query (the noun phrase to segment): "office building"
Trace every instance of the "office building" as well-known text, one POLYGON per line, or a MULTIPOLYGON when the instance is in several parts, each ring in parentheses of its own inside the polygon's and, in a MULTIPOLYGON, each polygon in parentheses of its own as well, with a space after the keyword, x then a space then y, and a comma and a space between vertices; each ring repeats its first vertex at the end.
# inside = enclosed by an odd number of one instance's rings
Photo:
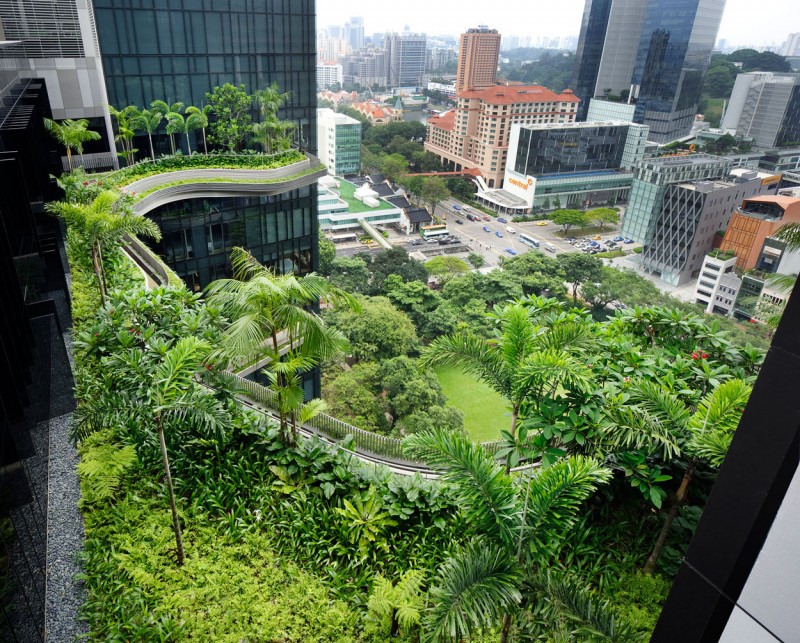
POLYGON ((624 101, 636 100, 635 122, 649 125, 651 140, 662 144, 689 134, 697 109, 704 75, 708 65, 724 7, 723 0, 586 0, 578 47, 576 68, 572 85, 583 103, 580 116, 585 119, 589 98, 613 95, 624 101))
POLYGON ((352 85, 356 84, 366 87, 376 86, 383 88, 387 86, 388 72, 388 61, 386 49, 373 47, 364 49, 338 59, 343 66, 343 84, 352 85))
POLYGON ((9 2, 0 2, 0 40, 5 41, 0 50, 0 68, 15 72, 15 77, 27 79, 38 78, 46 81, 51 112, 54 119, 88 119, 91 129, 101 134, 103 139, 85 144, 83 162, 88 167, 98 166, 108 169, 116 163, 112 125, 106 106, 108 102, 93 10, 93 3, 89 0, 59 0, 51 2, 42 2, 38 0, 16 0, 9 2))
POLYGON ((318 62, 316 66, 316 82, 318 91, 326 89, 333 85, 337 85, 341 86, 344 78, 342 65, 334 62, 318 62))
POLYGON ((728 176, 720 179, 690 181, 668 184, 656 220, 653 235, 644 247, 641 256, 641 266, 650 273, 659 275, 662 280, 674 286, 681 286, 699 274, 705 255, 712 249, 716 235, 727 228, 735 208, 741 204, 743 199, 764 194, 775 193, 780 177, 744 168, 734 168, 728 176))
POLYGON ((434 47, 428 50, 428 59, 427 68, 429 72, 445 70, 449 66, 457 62, 458 56, 457 51, 451 48, 438 47, 434 47))
POLYGON ((327 166, 329 174, 340 176, 360 173, 361 147, 361 134, 362 126, 361 122, 344 114, 340 114, 328 108, 319 108, 317 112, 317 129, 318 155, 322 163, 327 166))
POLYGON ((685 156, 677 155, 646 159, 635 169, 621 234, 645 246, 652 240, 664 197, 669 185, 684 182, 721 178, 728 175, 733 167, 733 160, 705 154, 693 154, 685 156))
POLYGON ((395 33, 387 33, 383 44, 386 50, 388 65, 387 86, 391 88, 413 88, 422 87, 427 58, 425 34, 420 34, 405 32, 401 34, 395 33))
POLYGON ((800 223, 800 198, 776 195, 748 198, 735 210, 721 245, 721 250, 735 252, 737 259, 737 267, 743 270, 757 269, 768 272, 775 272, 782 250, 766 241, 787 223, 800 223))
POLYGON ((790 57, 800 56, 800 33, 790 33, 787 38, 786 42, 785 42, 781 51, 781 56, 790 57))
POLYGON ((519 86, 497 86, 481 90, 468 90, 458 95, 458 103, 455 109, 428 120, 428 134, 424 149, 436 155, 442 162, 450 165, 456 170, 477 169, 488 188, 501 187, 505 171, 511 125, 517 124, 574 123, 579 100, 571 91, 567 90, 559 94, 541 86, 519 86))
POLYGON ((705 312, 728 316, 732 313, 741 284, 741 280, 735 272, 736 258, 734 254, 715 250, 705 256, 699 273, 695 293, 695 303, 705 306, 705 312))
POLYGON ((633 177, 633 168, 643 159, 648 130, 646 126, 622 122, 586 122, 565 124, 513 125, 509 143, 509 155, 502 188, 479 190, 476 199, 499 212, 528 211, 532 208, 580 208, 626 200, 633 177))
POLYGON ((736 79, 721 127, 725 132, 752 139, 754 148, 772 148, 800 142, 800 74, 781 74, 770 72, 752 72, 737 75, 736 79))
POLYGON ((301 149, 315 150, 316 127, 313 122, 316 106, 315 6, 313 0, 297 0, 287 4, 278 0, 250 3, 222 2, 218 4, 183 3, 180 10, 165 10, 144 7, 134 0, 93 0, 98 35, 110 104, 121 108, 128 105, 149 106, 154 99, 199 106, 208 103, 204 95, 227 82, 237 85, 244 84, 250 94, 275 82, 282 92, 291 92, 292 97, 281 110, 280 117, 297 123, 297 142, 301 149))
POLYGON ((351 50, 357 50, 363 47, 365 38, 364 33, 364 21, 363 17, 351 17, 350 21, 344 25, 344 37, 350 46, 351 50))
POLYGON ((460 36, 458 54, 458 61, 456 77, 456 92, 460 93, 466 90, 478 90, 494 86, 496 83, 501 41, 501 36, 496 29, 490 29, 483 24, 476 28, 471 28, 460 36))
MULTIPOLYGON (((588 101, 588 111, 586 111, 586 121, 620 121, 633 122, 635 111, 635 105, 630 103, 615 101, 599 98, 593 98, 588 101)), ((579 110, 585 106, 582 103, 579 110)))

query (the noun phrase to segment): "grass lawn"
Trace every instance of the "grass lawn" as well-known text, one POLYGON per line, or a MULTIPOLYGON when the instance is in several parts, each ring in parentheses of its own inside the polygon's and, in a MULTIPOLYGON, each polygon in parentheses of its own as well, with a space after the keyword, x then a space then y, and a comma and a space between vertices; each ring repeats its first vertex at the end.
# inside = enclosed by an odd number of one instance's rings
POLYGON ((487 385, 473 376, 453 367, 439 367, 435 372, 448 399, 448 404, 462 411, 464 418, 464 425, 467 432, 473 439, 480 442, 497 440, 500 436, 499 431, 510 424, 510 412, 504 399, 487 385))

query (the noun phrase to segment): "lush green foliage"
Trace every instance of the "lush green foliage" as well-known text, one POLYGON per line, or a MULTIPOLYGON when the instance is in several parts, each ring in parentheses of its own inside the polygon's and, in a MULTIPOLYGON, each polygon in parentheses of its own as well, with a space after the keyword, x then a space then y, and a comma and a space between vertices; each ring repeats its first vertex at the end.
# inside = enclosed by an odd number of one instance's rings
POLYGON ((232 152, 241 146, 246 135, 249 131, 251 120, 251 107, 253 100, 252 96, 248 95, 243 84, 237 87, 228 82, 223 85, 215 87, 212 92, 206 94, 206 99, 209 103, 210 113, 214 118, 210 125, 210 131, 209 140, 232 152))

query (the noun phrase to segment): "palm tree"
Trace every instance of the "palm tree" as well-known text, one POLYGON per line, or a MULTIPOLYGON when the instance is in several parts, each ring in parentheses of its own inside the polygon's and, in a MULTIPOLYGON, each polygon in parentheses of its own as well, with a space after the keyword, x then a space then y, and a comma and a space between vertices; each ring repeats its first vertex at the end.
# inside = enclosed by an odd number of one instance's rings
POLYGON ((204 152, 207 156, 208 153, 206 141, 206 129, 209 123, 208 116, 211 110, 211 105, 206 105, 201 109, 195 106, 188 106, 185 110, 185 114, 196 114, 199 116, 198 121, 199 125, 197 127, 201 128, 203 139, 204 152))
POLYGON ((151 159, 155 162, 154 148, 152 138, 152 134, 156 132, 164 116, 159 112, 145 109, 140 111, 138 115, 132 120, 135 129, 146 132, 148 136, 151 154, 151 159))
POLYGON ((110 390, 109 395, 99 395, 84 399, 78 407, 74 435, 81 440, 97 429, 108 426, 136 426, 138 431, 157 433, 175 536, 178 566, 184 564, 185 554, 166 441, 166 431, 190 428, 199 430, 205 435, 221 432, 229 422, 229 418, 221 403, 211 394, 196 387, 195 378, 211 348, 205 341, 189 336, 180 339, 164 352, 135 350, 115 354, 103 360, 106 383, 110 390), (115 393, 125 390, 124 400, 115 393))
MULTIPOLYGON (((496 315, 498 333, 496 338, 487 340, 465 332, 437 338, 422 352, 422 364, 457 366, 477 376, 511 403, 511 423, 508 439, 514 442, 523 404, 532 404, 535 410, 539 401, 555 394, 562 387, 584 390, 591 386, 591 373, 582 361, 572 354, 588 345, 589 339, 588 326, 579 322, 570 322, 544 329, 533 321, 540 308, 517 302, 504 307, 496 315)), ((512 457, 510 453, 506 460, 506 473, 510 470, 512 457)))
POLYGON ((170 119, 173 115, 179 115, 184 105, 182 102, 177 102, 171 105, 161 100, 156 100, 151 102, 151 108, 156 112, 161 114, 168 122, 167 128, 167 132, 169 136, 172 154, 175 155, 175 146, 173 136, 172 136, 177 130, 170 131, 170 127, 169 123, 170 119))
POLYGON ((260 112, 263 117, 267 117, 270 115, 276 115, 278 111, 287 101, 291 99, 292 95, 291 91, 281 93, 277 82, 272 82, 269 87, 258 91, 254 95, 259 106, 260 112))
POLYGON ((103 253, 109 245, 119 244, 125 235, 146 235, 158 241, 162 236, 157 225, 149 219, 135 215, 119 206, 120 193, 114 190, 107 190, 102 192, 89 204, 62 202, 52 202, 45 205, 46 211, 62 218, 84 238, 90 247, 93 269, 97 278, 101 301, 101 306, 105 304, 107 292, 103 260, 103 253))
POLYGON ((182 133, 186 135, 188 155, 192 154, 190 143, 189 132, 202 126, 204 116, 199 113, 190 113, 186 116, 178 113, 170 113, 167 117, 168 119, 167 132, 171 134, 174 133, 182 133))
POLYGON ((123 157, 129 165, 133 162, 136 150, 133 147, 133 140, 136 129, 135 123, 140 113, 138 107, 131 105, 119 110, 109 105, 109 112, 117 120, 117 134, 114 141, 122 143, 122 151, 117 154, 123 157))
POLYGON ((94 140, 100 140, 102 135, 88 129, 89 123, 88 119, 67 119, 57 122, 48 118, 44 118, 44 124, 46 129, 62 145, 66 148, 68 161, 68 166, 70 171, 73 169, 72 164, 72 150, 77 151, 81 156, 83 152, 83 143, 94 140))
POLYGON ((285 406, 291 387, 286 388, 301 370, 305 370, 345 350, 348 342, 340 332, 326 325, 320 316, 311 310, 323 297, 332 305, 343 304, 355 309, 359 306, 352 296, 331 286, 327 280, 313 273, 302 277, 291 274, 281 275, 262 265, 246 249, 235 247, 230 255, 235 278, 218 280, 209 285, 206 291, 210 302, 215 303, 232 322, 222 335, 220 357, 235 362, 269 359, 272 363, 270 369, 274 377, 274 389, 287 391, 279 409, 287 440, 292 441, 294 437, 288 430, 291 420, 289 412, 291 405, 285 406), (288 353, 288 365, 280 366, 274 363, 282 360, 282 353, 288 353))
POLYGON ((679 508, 686 500, 690 484, 696 470, 704 462, 715 469, 721 465, 750 394, 751 386, 741 379, 728 379, 704 395, 693 412, 673 393, 658 383, 647 381, 634 381, 626 390, 627 396, 609 400, 604 410, 606 421, 602 424, 599 445, 602 451, 622 452, 638 450, 649 456, 653 454, 668 463, 684 454, 688 456, 688 464, 663 526, 644 568, 645 574, 653 572, 679 508))
POLYGON ((539 573, 557 550, 558 542, 574 523, 580 506, 600 484, 610 479, 611 473, 592 459, 581 456, 568 457, 545 469, 531 470, 525 475, 512 477, 481 447, 464 436, 440 429, 407 437, 404 446, 408 453, 427 462, 454 491, 456 503, 473 532, 466 546, 452 554, 437 571, 430 592, 433 605, 425 620, 428 640, 461 640, 479 631, 501 625, 500 643, 507 641, 515 613, 519 610, 524 583, 539 573))

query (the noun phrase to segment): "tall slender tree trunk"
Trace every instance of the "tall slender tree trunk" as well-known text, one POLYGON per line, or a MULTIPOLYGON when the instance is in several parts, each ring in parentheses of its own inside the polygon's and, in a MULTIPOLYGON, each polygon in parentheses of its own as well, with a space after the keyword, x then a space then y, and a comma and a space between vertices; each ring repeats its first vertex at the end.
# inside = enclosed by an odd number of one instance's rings
POLYGON ((154 163, 155 161, 154 150, 152 138, 152 134, 148 132, 149 143, 151 152, 151 158, 154 163))
POLYGON ((688 489, 698 462, 694 459, 690 461, 663 526, 656 541, 654 548, 647 561, 643 569, 644 573, 651 574, 655 571, 656 564, 665 544, 678 510, 685 500, 688 493, 688 489))
POLYGON ((206 139, 206 129, 204 126, 202 129, 203 142, 204 150, 205 155, 208 155, 206 139))
POLYGON ((93 268, 97 278, 101 302, 101 307, 105 307, 106 291, 102 261, 101 248, 99 242, 95 241, 92 244, 92 256, 93 268))
MULTIPOLYGON (((516 435, 516 428, 518 419, 519 411, 519 405, 514 403, 512 413, 512 419, 511 430, 510 432, 513 439, 516 435)), ((510 462, 511 455, 510 452, 506 457, 505 472, 508 476, 511 467, 510 462)))
POLYGON ((189 134, 188 130, 185 132, 187 140, 187 145, 188 155, 191 156, 191 150, 189 134))
POLYGON ((71 150, 69 146, 66 146, 67 155, 68 159, 68 166, 70 173, 73 169, 72 164, 72 159, 71 150))
POLYGON ((172 515, 174 531, 176 539, 178 565, 183 565, 185 557, 181 529, 177 509, 172 481, 164 433, 160 418, 156 418, 156 422, 158 429, 158 436, 161 449, 162 459, 168 490, 170 507, 172 515))

